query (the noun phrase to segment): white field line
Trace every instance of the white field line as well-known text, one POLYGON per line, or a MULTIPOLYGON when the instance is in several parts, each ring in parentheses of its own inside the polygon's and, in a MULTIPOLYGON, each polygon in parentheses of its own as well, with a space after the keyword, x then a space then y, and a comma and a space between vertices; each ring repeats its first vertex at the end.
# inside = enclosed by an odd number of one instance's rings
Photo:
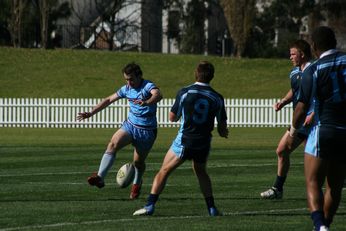
MULTIPOLYGON (((203 218, 207 216, 196 215, 194 216, 178 216, 160 217, 150 216, 127 218, 113 219, 99 220, 95 221, 73 222, 67 222, 51 224, 29 226, 13 227, 8 228, 0 229, 0 231, 8 231, 33 229, 39 229, 70 226, 83 225, 88 225, 104 223, 108 223, 131 222, 137 222, 146 221, 150 219, 153 220, 179 220, 194 219, 203 218)), ((223 216, 232 216, 253 215, 259 215, 274 214, 292 212, 296 212, 305 211, 308 213, 308 208, 295 208, 293 209, 286 209, 270 210, 248 211, 223 212, 223 216)))
MULTIPOLYGON (((12 177, 31 176, 35 176, 56 175, 69 175, 86 174, 90 174, 90 172, 44 172, 42 173, 29 173, 9 174, 0 174, 0 177, 12 177)), ((277 163, 272 163, 252 164, 228 164, 224 163, 226 164, 208 164, 208 168, 216 168, 237 167, 262 167, 273 166, 277 166, 277 163)), ((157 171, 160 169, 158 168, 154 168, 149 166, 157 165, 161 166, 161 162, 160 164, 147 163, 148 167, 146 171, 157 171)), ((302 166, 304 162, 300 162, 295 164, 291 164, 291 167, 298 166, 302 166)), ((177 169, 191 169, 191 167, 187 166, 181 166, 177 169)), ((112 171, 108 172, 112 174, 112 171)), ((115 173, 114 170, 113 173, 115 173)))

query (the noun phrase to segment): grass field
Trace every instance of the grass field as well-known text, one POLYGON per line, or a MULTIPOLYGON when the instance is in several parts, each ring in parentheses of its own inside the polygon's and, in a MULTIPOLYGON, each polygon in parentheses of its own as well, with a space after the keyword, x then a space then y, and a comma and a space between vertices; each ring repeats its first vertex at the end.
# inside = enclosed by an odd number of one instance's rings
MULTIPOLYGON (((118 153, 117 161, 106 179, 106 187, 101 190, 88 186, 86 179, 92 171, 97 170, 100 158, 113 131, 112 129, 40 129, 18 128, 0 128, 0 206, 2 211, 0 215, 0 230, 141 230, 278 230, 282 231, 295 230, 312 231, 312 225, 306 207, 305 189, 304 185, 302 147, 292 154, 292 164, 285 188, 284 200, 268 201, 259 199, 259 193, 273 183, 276 170, 276 158, 274 152, 277 142, 285 128, 230 128, 230 139, 224 140, 215 135, 213 142, 213 148, 209 163, 209 172, 213 182, 216 205, 225 215, 221 217, 209 217, 195 178, 188 161, 173 173, 157 205, 155 214, 151 217, 133 217, 132 213, 145 203, 153 177, 160 165, 164 154, 176 132, 176 129, 160 128, 158 139, 147 161, 147 171, 144 177, 143 193, 137 201, 129 201, 129 189, 118 189, 115 184, 115 170, 132 158, 132 149, 128 147, 118 153)), ((332 230, 346 230, 346 197, 344 192, 342 203, 334 222, 332 230)))
POLYGON ((292 67, 289 59, 239 59, 197 55, 176 55, 124 52, 113 52, 89 50, 52 50, 30 49, 17 49, 0 47, 0 97, 26 97, 33 98, 37 97, 64 98, 96 98, 105 97, 111 94, 125 83, 120 69, 128 63, 134 61, 140 64, 144 73, 144 77, 153 81, 158 85, 166 98, 174 98, 178 89, 185 85, 190 84, 194 81, 194 70, 198 62, 202 60, 209 60, 215 65, 215 77, 211 84, 226 98, 278 98, 283 96, 289 88, 289 80, 288 75, 292 67))

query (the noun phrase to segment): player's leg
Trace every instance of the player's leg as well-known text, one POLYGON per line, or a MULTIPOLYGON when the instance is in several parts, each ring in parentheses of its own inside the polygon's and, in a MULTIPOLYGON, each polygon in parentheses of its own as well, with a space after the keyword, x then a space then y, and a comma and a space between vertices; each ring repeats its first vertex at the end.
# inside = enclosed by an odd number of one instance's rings
POLYGON ((125 146, 131 143, 132 139, 129 133, 122 129, 118 129, 114 134, 111 139, 107 146, 107 148, 101 159, 99 167, 98 173, 93 173, 88 179, 88 183, 93 186, 98 186, 96 187, 100 188, 104 187, 104 179, 107 173, 112 166, 114 162, 117 151, 124 147, 125 146))
POLYGON ((328 168, 326 186, 326 188, 324 196, 324 213, 326 221, 326 225, 329 227, 333 220, 334 215, 335 215, 340 203, 342 191, 343 186, 346 174, 346 164, 342 162, 338 161, 330 161, 328 168))
POLYGON ((131 188, 130 199, 136 199, 139 197, 142 184, 142 178, 145 171, 146 166, 145 161, 156 139, 157 135, 157 130, 155 129, 151 130, 134 128, 133 133, 133 143, 135 147, 133 157, 133 163, 135 167, 135 175, 132 187, 131 188))
POLYGON ((304 167, 306 186, 307 202, 316 231, 321 229, 319 228, 326 225, 324 213, 323 209, 323 205, 324 201, 322 187, 324 183, 327 172, 327 162, 319 158, 312 155, 306 153, 304 156, 304 167))
POLYGON ((290 164, 290 155, 303 141, 303 139, 296 137, 291 147, 288 146, 287 142, 287 138, 289 135, 289 131, 286 131, 285 133, 280 140, 276 150, 277 158, 277 174, 276 179, 272 187, 269 189, 265 191, 260 194, 262 198, 267 199, 281 199, 283 196, 283 187, 289 170, 290 164))
POLYGON ((149 153, 149 151, 139 151, 135 148, 134 150, 133 163, 135 167, 135 175, 133 183, 131 188, 130 199, 136 199, 139 197, 142 185, 142 178, 144 174, 146 167, 145 161, 149 153))
POLYGON ((158 173, 156 174, 152 185, 151 192, 148 198, 147 203, 143 208, 136 211, 135 211, 133 215, 152 215, 154 211, 154 206, 163 190, 170 174, 179 166, 185 161, 181 159, 173 152, 172 148, 171 150, 170 148, 166 154, 161 167, 158 173))
POLYGON ((194 160, 193 163, 193 168, 196 175, 198 179, 201 191, 204 197, 206 202, 209 215, 213 216, 217 216, 221 214, 219 212, 216 208, 214 201, 213 193, 212 188, 212 184, 206 168, 206 162, 203 163, 199 163, 194 160))

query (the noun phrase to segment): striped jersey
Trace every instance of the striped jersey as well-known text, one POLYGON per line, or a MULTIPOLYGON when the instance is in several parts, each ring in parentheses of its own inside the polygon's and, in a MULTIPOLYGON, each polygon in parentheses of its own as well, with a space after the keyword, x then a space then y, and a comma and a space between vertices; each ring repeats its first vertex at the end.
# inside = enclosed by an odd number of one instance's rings
POLYGON ((317 60, 306 69, 303 74, 303 78, 298 100, 306 104, 310 102, 314 102, 315 119, 318 124, 325 124, 340 128, 346 128, 346 54, 335 50, 330 50, 326 52, 317 60))
POLYGON ((181 124, 177 138, 186 147, 198 148, 206 145, 210 145, 211 133, 214 128, 215 118, 219 122, 227 120, 223 96, 211 88, 209 84, 207 84, 198 82, 196 83, 181 89, 177 94, 175 102, 171 109, 171 111, 181 119, 181 124))
POLYGON ((117 92, 117 95, 121 98, 125 98, 128 100, 130 108, 128 116, 128 120, 133 124, 140 127, 152 129, 157 127, 156 110, 157 112, 157 104, 142 106, 133 102, 137 100, 141 100, 145 101, 151 97, 150 91, 157 88, 155 84, 148 80, 143 80, 141 84, 137 89, 131 87, 127 85, 122 86, 117 92))

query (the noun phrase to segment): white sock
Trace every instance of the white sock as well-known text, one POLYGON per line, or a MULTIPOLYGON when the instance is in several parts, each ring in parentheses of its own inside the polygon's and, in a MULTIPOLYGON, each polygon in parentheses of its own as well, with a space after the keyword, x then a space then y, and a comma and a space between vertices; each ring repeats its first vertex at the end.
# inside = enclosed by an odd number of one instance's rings
POLYGON ((112 166, 114 162, 115 158, 115 154, 108 153, 104 153, 104 154, 101 160, 98 172, 98 176, 99 176, 103 179, 104 179, 108 171, 112 166))
POLYGON ((139 172, 139 171, 135 166, 135 176, 133 182, 133 184, 140 184, 142 179, 143 173, 144 172, 139 172))

